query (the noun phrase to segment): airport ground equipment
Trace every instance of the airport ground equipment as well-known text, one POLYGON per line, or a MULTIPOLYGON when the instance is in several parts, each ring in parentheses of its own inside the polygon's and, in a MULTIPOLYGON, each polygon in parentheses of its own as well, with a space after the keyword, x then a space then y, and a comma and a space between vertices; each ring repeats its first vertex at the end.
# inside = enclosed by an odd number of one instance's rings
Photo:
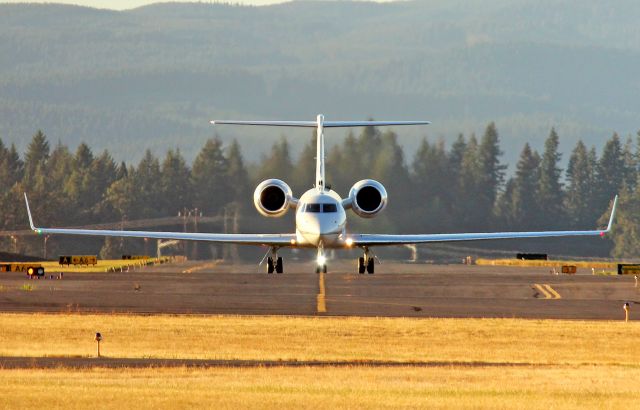
POLYGON ((618 275, 631 274, 637 275, 640 274, 640 264, 618 264, 617 269, 617 271, 618 275))
POLYGON ((547 254, 539 253, 517 253, 516 258, 520 260, 548 260, 548 256, 547 254))

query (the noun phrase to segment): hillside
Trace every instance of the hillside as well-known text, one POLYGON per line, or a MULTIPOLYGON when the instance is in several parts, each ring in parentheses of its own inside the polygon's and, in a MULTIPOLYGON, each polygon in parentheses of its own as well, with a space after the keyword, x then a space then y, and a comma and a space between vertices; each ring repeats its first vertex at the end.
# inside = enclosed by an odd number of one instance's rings
MULTIPOLYGON (((320 112, 333 119, 393 118, 398 119, 428 118, 435 123, 427 129, 402 130, 404 144, 411 150, 425 133, 452 141, 458 132, 481 132, 488 121, 496 121, 506 153, 505 160, 513 164, 525 140, 530 140, 537 149, 554 125, 562 138, 561 151, 569 152, 579 137, 599 148, 614 130, 625 135, 640 129, 640 82, 637 74, 640 67, 640 2, 621 0, 612 5, 594 0, 578 1, 496 0, 488 1, 422 1, 387 3, 301 1, 265 7, 247 7, 213 4, 160 4, 122 12, 58 5, 0 5, 0 138, 23 149, 34 131, 42 128, 52 141, 60 140, 72 146, 84 140, 97 149, 108 148, 117 159, 138 160, 147 146, 160 153, 178 145, 190 160, 215 131, 225 139, 240 137, 246 155, 253 160, 265 152, 279 134, 309 136, 301 131, 211 128, 207 120, 222 117, 274 119, 310 119, 320 112)), ((296 138, 293 146, 306 142, 307 138, 296 138)))

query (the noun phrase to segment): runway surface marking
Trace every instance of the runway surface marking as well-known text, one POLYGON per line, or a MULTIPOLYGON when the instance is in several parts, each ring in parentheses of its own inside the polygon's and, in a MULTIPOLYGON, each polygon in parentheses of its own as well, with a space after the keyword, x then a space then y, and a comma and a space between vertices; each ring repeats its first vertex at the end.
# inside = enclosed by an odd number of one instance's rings
POLYGON ((556 291, 548 284, 534 284, 534 287, 540 291, 545 297, 545 299, 561 299, 561 295, 556 291))
POLYGON ((553 295, 555 299, 560 299, 562 298, 561 295, 548 284, 544 284, 543 286, 553 295))
POLYGON ((206 269, 212 268, 218 265, 219 261, 214 261, 214 262, 198 265, 182 271, 183 274, 193 273, 199 271, 206 269))
POLYGON ((320 313, 326 313, 326 303, 325 282, 324 273, 320 272, 319 275, 319 292, 317 296, 317 312, 320 313))

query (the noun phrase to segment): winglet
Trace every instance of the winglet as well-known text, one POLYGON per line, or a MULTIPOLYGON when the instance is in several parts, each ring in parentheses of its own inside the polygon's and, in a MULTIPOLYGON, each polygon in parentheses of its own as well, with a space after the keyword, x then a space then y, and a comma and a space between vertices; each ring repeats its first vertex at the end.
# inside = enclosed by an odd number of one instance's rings
POLYGON ((610 217, 607 228, 605 232, 607 233, 611 231, 612 226, 615 215, 617 204, 618 199, 618 195, 617 194, 614 198, 612 209, 610 217))
POLYGON ((39 229, 37 229, 34 225, 32 215, 30 209, 28 200, 26 192, 25 191, 24 195, 27 211, 29 219, 30 226, 32 230, 40 234, 39 229))

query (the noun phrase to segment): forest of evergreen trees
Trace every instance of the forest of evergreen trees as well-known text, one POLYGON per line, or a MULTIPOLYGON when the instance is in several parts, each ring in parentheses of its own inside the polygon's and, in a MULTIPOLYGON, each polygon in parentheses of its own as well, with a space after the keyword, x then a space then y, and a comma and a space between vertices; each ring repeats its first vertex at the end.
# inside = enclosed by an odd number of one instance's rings
MULTIPOLYGON (((597 242, 577 240, 563 241, 562 252, 586 255, 593 253, 629 258, 638 256, 640 229, 640 131, 635 142, 630 136, 623 141, 616 133, 606 141, 598 154, 595 147, 587 147, 580 140, 570 154, 566 171, 560 168, 562 154, 558 152, 559 136, 552 128, 540 154, 527 144, 523 147, 513 175, 507 177, 497 127, 491 122, 481 137, 460 135, 449 148, 443 141, 423 140, 417 151, 407 155, 399 145, 393 132, 367 127, 358 134, 352 133, 327 153, 327 180, 338 193, 345 197, 352 184, 362 178, 373 178, 384 184, 390 196, 389 208, 372 221, 351 216, 349 223, 350 230, 368 232, 411 233, 551 229, 591 229, 606 222, 612 197, 620 193, 619 211, 611 239, 597 242)), ((312 137, 298 158, 292 158, 287 140, 283 137, 258 164, 245 164, 239 144, 235 142, 225 147, 217 137, 206 141, 193 163, 188 164, 179 150, 169 150, 163 158, 157 158, 148 150, 138 164, 118 163, 108 152, 94 153, 89 145, 81 144, 73 151, 61 143, 52 147, 43 132, 37 131, 23 155, 0 140, 0 229, 4 231, 26 229, 28 225, 22 194, 27 191, 38 225, 72 226, 178 215, 184 209, 198 209, 206 216, 219 215, 225 208, 232 207, 239 212, 239 231, 244 232, 293 231, 292 213, 281 219, 261 218, 253 208, 251 196, 256 184, 267 178, 279 178, 289 182, 296 196, 302 194, 313 182, 315 142, 312 137)), ((86 252, 114 256, 140 248, 141 240, 121 240, 52 238, 49 242, 50 256, 62 252, 86 252)), ((0 240, 2 250, 41 255, 43 238, 23 237, 16 244, 5 234, 0 240)), ((203 231, 222 231, 220 223, 198 228, 203 231)), ((206 246, 199 257, 211 257, 206 246)), ((183 230, 184 226, 175 226, 172 230, 183 230)))

